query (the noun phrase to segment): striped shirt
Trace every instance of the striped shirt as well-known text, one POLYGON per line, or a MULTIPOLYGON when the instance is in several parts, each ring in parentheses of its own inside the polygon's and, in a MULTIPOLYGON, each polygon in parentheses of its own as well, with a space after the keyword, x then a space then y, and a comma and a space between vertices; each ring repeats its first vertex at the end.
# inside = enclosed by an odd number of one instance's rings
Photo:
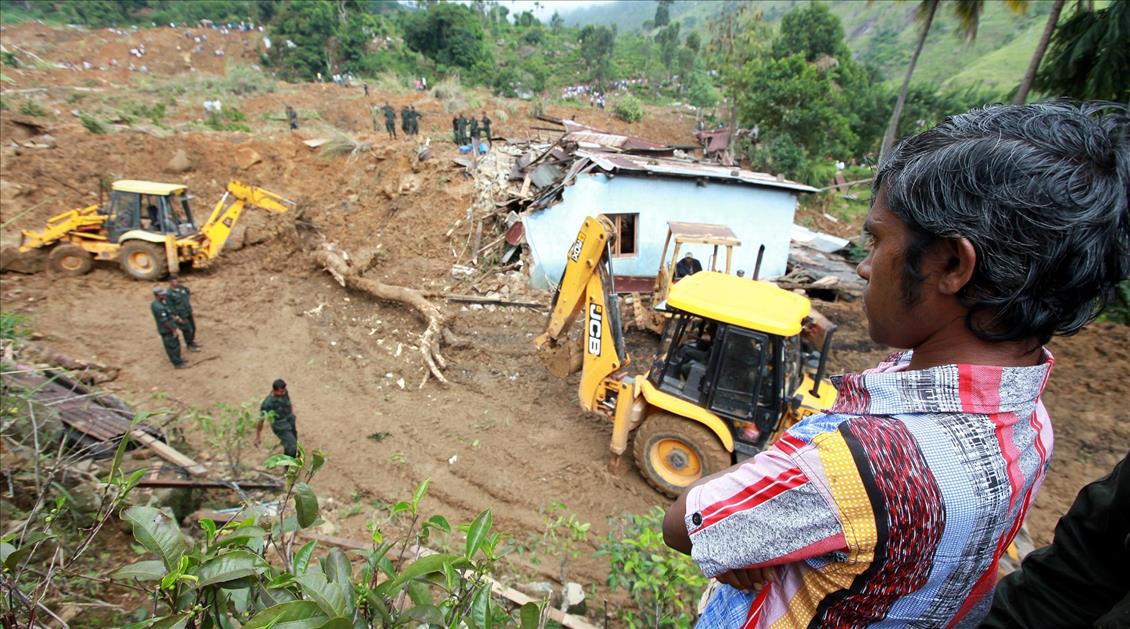
POLYGON ((1000 558, 1020 527, 1046 472, 1052 449, 1052 427, 1040 398, 1054 360, 1045 350, 1041 365, 1009 368, 961 364, 908 371, 911 352, 895 353, 874 369, 833 379, 840 395, 828 413, 808 417, 789 429, 774 445, 731 473, 689 490, 685 522, 692 542, 692 556, 707 577, 742 567, 775 567, 775 581, 756 594, 721 585, 699 619, 698 627, 974 626, 988 612, 1000 558))

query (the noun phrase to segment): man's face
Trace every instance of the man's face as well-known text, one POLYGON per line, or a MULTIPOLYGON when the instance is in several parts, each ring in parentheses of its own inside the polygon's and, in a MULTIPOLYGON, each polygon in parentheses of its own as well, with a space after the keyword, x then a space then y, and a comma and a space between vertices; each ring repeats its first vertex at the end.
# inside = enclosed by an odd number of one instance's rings
POLYGON ((169 280, 169 283, 170 287, 175 288, 178 286, 178 279, 174 278, 173 278, 169 280))
POLYGON ((287 393, 287 391, 285 387, 283 388, 273 388, 272 393, 273 391, 273 395, 281 397, 281 396, 285 396, 287 393))
POLYGON ((869 254, 857 267, 857 274, 868 282, 863 292, 865 311, 872 340, 892 347, 906 349, 915 347, 926 335, 921 301, 910 306, 904 299, 905 265, 905 254, 910 235, 906 226, 887 206, 884 192, 880 191, 865 220, 864 231, 870 241, 869 254))

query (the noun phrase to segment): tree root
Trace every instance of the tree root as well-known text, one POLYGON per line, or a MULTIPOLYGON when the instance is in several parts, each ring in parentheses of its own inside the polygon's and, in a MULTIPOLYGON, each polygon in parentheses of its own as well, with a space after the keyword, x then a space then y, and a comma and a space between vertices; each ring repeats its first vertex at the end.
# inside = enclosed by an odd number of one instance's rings
POLYGON ((418 348, 429 373, 444 385, 449 383, 441 371, 447 367, 447 361, 440 352, 442 340, 456 340, 455 335, 446 327, 448 318, 444 312, 415 289, 387 284, 361 276, 361 270, 353 266, 349 254, 332 243, 322 242, 310 255, 325 268, 341 286, 362 292, 380 300, 395 302, 408 306, 426 323, 426 328, 419 340, 418 348))

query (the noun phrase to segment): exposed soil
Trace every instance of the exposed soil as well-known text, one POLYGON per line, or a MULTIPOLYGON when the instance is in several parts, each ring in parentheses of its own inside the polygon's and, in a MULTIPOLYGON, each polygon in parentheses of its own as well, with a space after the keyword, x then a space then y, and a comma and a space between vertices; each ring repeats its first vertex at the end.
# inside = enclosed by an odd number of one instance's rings
MULTIPOLYGON (((533 353, 533 338, 544 326, 544 313, 516 308, 447 306, 455 332, 470 342, 448 350, 450 387, 421 383, 425 372, 414 347, 423 326, 408 310, 345 291, 301 252, 291 217, 266 218, 252 209, 245 216, 250 246, 226 253, 211 268, 194 270, 183 279, 192 290, 202 352, 188 355, 194 367, 174 372, 164 356, 149 313, 150 285, 132 281, 113 265, 99 264, 93 273, 77 278, 5 273, 0 290, 5 310, 27 312, 46 343, 65 354, 122 368, 109 388, 141 406, 161 406, 160 393, 197 407, 262 398, 276 376, 288 380, 304 445, 325 450, 330 461, 316 482, 319 493, 347 505, 354 494, 392 502, 406 497, 422 479, 432 479, 427 508, 461 521, 491 507, 498 527, 519 538, 543 529, 539 507, 559 500, 603 537, 609 515, 667 503, 633 471, 618 477, 605 472, 610 423, 578 410, 575 378, 562 382, 548 375, 533 353)), ((231 100, 246 114, 254 134, 178 130, 204 113, 195 93, 179 99, 164 122, 177 132, 166 135, 118 127, 109 135, 91 135, 72 114, 67 98, 92 81, 101 91, 84 98, 152 100, 124 70, 7 69, 3 95, 9 110, 0 113, 3 150, 0 220, 16 219, 3 235, 5 243, 57 213, 96 201, 99 182, 125 178, 183 181, 194 191, 196 213, 207 212, 231 177, 254 183, 299 201, 304 217, 353 254, 372 258, 370 277, 427 291, 470 290, 450 275, 452 263, 467 264, 465 218, 474 193, 472 182, 451 162, 450 113, 433 93, 362 93, 361 87, 280 84, 275 92, 231 100), (422 137, 432 137, 433 159, 417 163, 413 142, 372 133, 367 106, 387 100, 397 107, 412 102, 423 114, 422 137), (27 137, 15 108, 30 98, 49 111, 40 119, 59 144, 51 149, 11 148, 9 140, 27 137), (330 125, 375 144, 353 159, 321 157, 300 140, 325 136, 330 125), (185 149, 193 167, 181 175, 162 171, 175 150, 185 149), (284 102, 303 112, 303 128, 293 135, 285 129, 284 102), (257 152, 262 161, 241 169, 239 152, 257 152)), ((1038 544, 1048 542, 1053 525, 1085 482, 1103 475, 1130 447, 1130 329, 1097 323, 1076 336, 1051 343, 1057 362, 1046 401, 1056 426, 1055 456, 1029 525, 1038 544)), ((128 58, 127 48, 144 39, 147 63, 155 82, 184 71, 183 29, 155 29, 127 35, 25 25, 4 31, 3 40, 51 61, 82 62, 83 56, 128 58)), ((546 113, 667 142, 692 143, 693 118, 678 112, 650 110, 644 122, 628 126, 601 109, 550 107, 546 113)), ((832 370, 858 370, 872 365, 887 352, 870 342, 858 302, 820 306, 840 327, 832 370)), ((527 115, 525 102, 487 101, 498 136, 528 138, 546 124, 527 115)), ((189 55, 196 72, 222 72, 224 65, 257 60, 257 34, 226 36, 227 56, 189 55)), ((587 583, 603 583, 608 565, 600 558, 584 557, 575 562, 575 577, 587 583)), ((338 520, 338 536, 363 538, 365 518, 338 520)), ((247 460, 265 457, 274 440, 265 438, 263 448, 247 460)), ((203 448, 191 426, 183 426, 191 442, 203 448)), ((548 295, 530 292, 528 298, 548 302, 548 295)), ((638 362, 650 341, 641 337, 638 362)))

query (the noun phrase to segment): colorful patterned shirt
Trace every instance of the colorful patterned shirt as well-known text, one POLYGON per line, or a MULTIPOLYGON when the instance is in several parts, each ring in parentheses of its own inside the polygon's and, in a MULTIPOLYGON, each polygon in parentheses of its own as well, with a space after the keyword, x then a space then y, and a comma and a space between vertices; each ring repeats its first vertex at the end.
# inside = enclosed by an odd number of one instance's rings
POLYGON ((692 556, 707 577, 743 567, 775 567, 775 581, 755 594, 720 585, 699 620, 698 627, 973 626, 988 612, 999 559, 1020 527, 1046 472, 1052 449, 1052 429, 1041 396, 1054 360, 1045 350, 1040 366, 1008 368, 961 364, 908 371, 911 352, 894 354, 875 369, 834 379, 840 395, 829 413, 811 416, 789 429, 778 442, 733 472, 689 490, 685 520, 692 543, 692 556))

